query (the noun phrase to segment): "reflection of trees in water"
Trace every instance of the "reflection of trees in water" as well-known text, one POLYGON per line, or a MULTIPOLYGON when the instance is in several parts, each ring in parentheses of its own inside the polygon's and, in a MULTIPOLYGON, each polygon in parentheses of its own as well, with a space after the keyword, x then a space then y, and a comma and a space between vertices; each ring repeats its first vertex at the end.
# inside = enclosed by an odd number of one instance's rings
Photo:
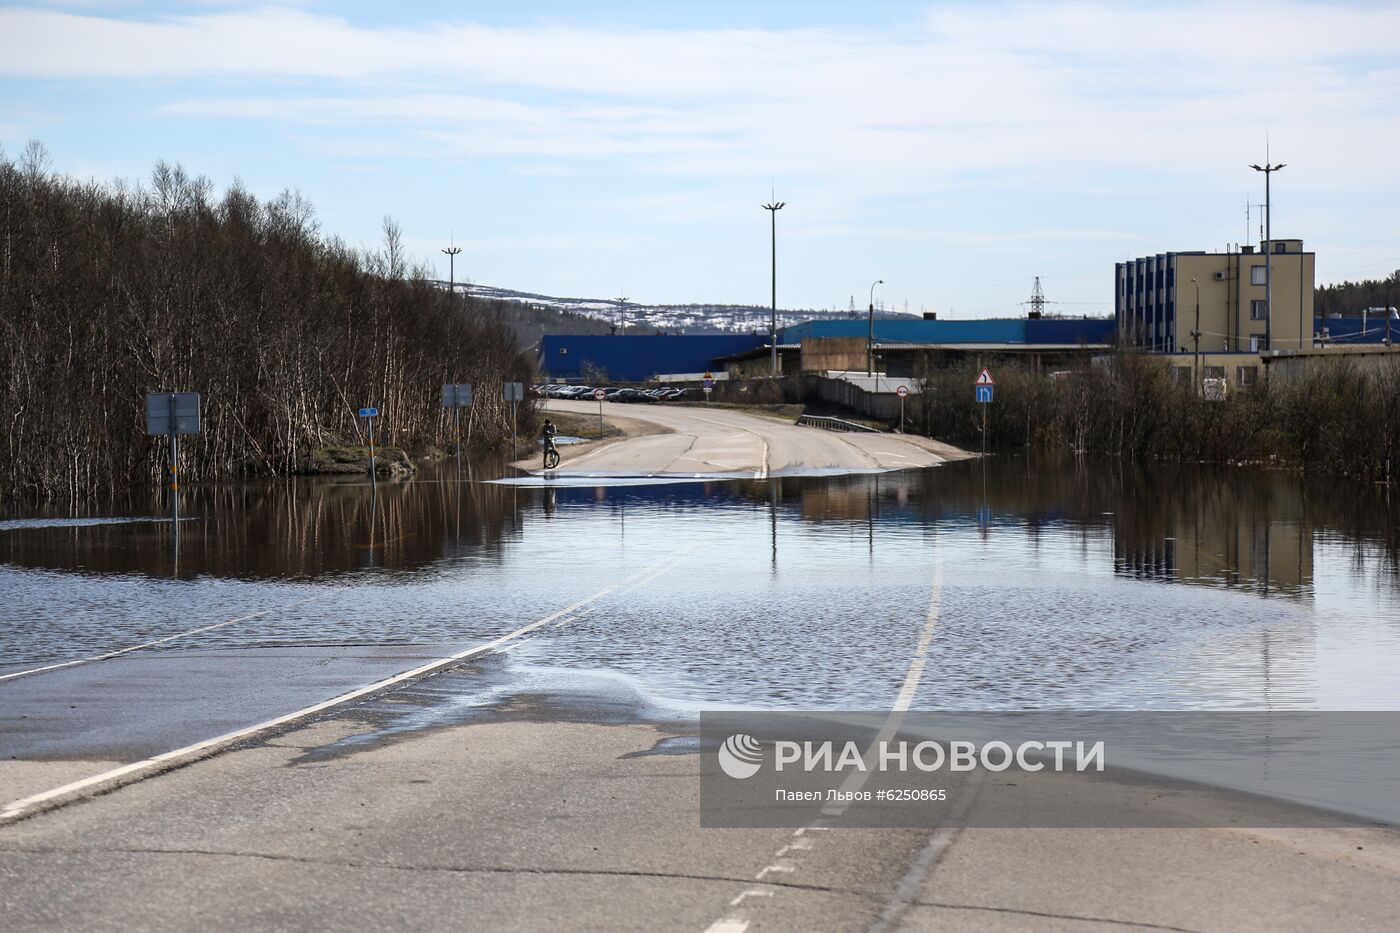
MULTIPOLYGON (((1400 587, 1400 504, 1380 486, 1310 482, 1293 472, 1245 467, 1136 463, 1117 460, 995 457, 986 462, 968 461, 925 471, 817 479, 784 479, 781 497, 795 502, 804 521, 945 521, 1013 522, 1026 528, 1033 539, 1039 529, 1054 525, 1113 532, 1116 572, 1137 577, 1250 588, 1261 593, 1298 594, 1311 589, 1317 535, 1324 534, 1353 548, 1356 571, 1379 574, 1389 585, 1400 587)), ((769 496, 765 487, 755 485, 749 494, 769 496)))
MULTIPOLYGON (((376 567, 413 571, 449 557, 469 556, 488 561, 498 560, 502 542, 520 531, 519 512, 536 498, 527 490, 471 482, 465 473, 460 483, 450 469, 442 469, 419 480, 370 486, 357 477, 353 482, 329 480, 273 481, 186 487, 181 512, 193 520, 181 522, 179 576, 297 579, 376 567)), ((167 522, 34 529, 0 534, 0 561, 16 565, 104 573, 130 572, 166 576, 171 573, 170 533, 167 522)), ((106 510, 112 514, 161 515, 164 505, 143 492, 106 510)))

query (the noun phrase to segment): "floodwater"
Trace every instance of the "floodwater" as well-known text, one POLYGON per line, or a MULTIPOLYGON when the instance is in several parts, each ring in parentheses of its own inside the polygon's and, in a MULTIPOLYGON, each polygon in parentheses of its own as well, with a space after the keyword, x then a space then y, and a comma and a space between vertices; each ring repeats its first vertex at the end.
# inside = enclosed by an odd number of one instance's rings
POLYGON ((1400 505, 1379 489, 1308 483, 1291 474, 1250 469, 1150 468, 1113 462, 999 458, 896 473, 635 485, 539 487, 491 484, 505 468, 479 462, 459 474, 450 463, 400 484, 322 478, 186 488, 177 548, 157 491, 106 505, 81 519, 34 509, 0 514, 0 673, 82 658, 174 635, 145 651, 434 645, 462 650, 599 597, 515 642, 477 675, 446 677, 439 686, 467 705, 546 685, 612 685, 661 708, 887 708, 897 694, 936 600, 932 645, 913 706, 922 709, 1400 709, 1400 505))

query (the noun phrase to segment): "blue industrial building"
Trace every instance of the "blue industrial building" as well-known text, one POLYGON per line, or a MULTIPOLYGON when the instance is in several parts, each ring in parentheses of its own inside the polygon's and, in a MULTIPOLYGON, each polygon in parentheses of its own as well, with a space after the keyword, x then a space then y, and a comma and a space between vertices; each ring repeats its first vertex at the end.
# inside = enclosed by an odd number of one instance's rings
POLYGON ((767 346, 766 335, 563 335, 542 337, 539 364, 542 376, 552 380, 577 380, 627 382, 643 382, 658 374, 699 373, 712 368, 714 360, 767 346))
MULTIPOLYGON (((726 362, 761 356, 768 351, 767 335, 553 335, 544 337, 539 348, 541 376, 550 380, 642 382, 660 374, 697 373, 724 368, 726 362)), ((1114 320, 1104 319, 991 319, 977 320, 887 319, 875 321, 876 348, 898 348, 909 353, 924 345, 932 349, 955 349, 964 346, 982 351, 1003 349, 1010 352, 1040 348, 1066 350, 1082 347, 1100 348, 1114 343, 1114 320)), ((832 338, 867 338, 868 324, 864 318, 807 321, 780 331, 779 348, 787 358, 804 342, 832 338)))
POLYGON ((1384 308, 1373 309, 1375 313, 1365 318, 1357 317, 1327 317, 1317 319, 1315 329, 1315 339, 1324 340, 1335 345, 1380 344, 1400 341, 1400 318, 1393 309, 1387 314, 1384 308))

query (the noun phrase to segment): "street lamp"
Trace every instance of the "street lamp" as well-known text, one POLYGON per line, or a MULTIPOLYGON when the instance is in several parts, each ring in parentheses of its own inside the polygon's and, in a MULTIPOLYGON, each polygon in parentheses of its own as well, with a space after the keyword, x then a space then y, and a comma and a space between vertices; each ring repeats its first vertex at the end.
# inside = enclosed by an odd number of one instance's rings
POLYGON ((874 310, 873 303, 873 293, 876 286, 884 283, 883 279, 877 279, 870 287, 870 299, 868 309, 868 329, 867 366, 867 375, 872 376, 874 372, 874 358, 873 349, 874 339, 873 314, 874 310))
POLYGON ((1266 178, 1265 225, 1265 287, 1266 291, 1265 306, 1266 333, 1265 338, 1266 350, 1272 350, 1271 333, 1272 314, 1271 293, 1271 255, 1272 251, 1271 226, 1270 183, 1272 173, 1286 166, 1282 163, 1272 165, 1267 162, 1262 166, 1255 164, 1249 165, 1253 170, 1264 173, 1266 178))
POLYGON ((1201 335, 1200 326, 1200 288, 1197 280, 1193 278, 1189 280, 1195 287, 1195 325, 1191 333, 1194 344, 1194 362, 1193 381, 1199 395, 1201 389, 1200 380, 1200 339, 1201 335))
POLYGON ((449 248, 440 251, 449 256, 449 291, 455 298, 455 256, 461 253, 462 249, 454 246, 456 244, 450 244, 449 248))
POLYGON ((772 286, 772 297, 770 325, 771 351, 771 375, 776 378, 779 373, 778 361, 776 315, 776 213, 785 206, 785 202, 774 201, 761 206, 770 213, 771 240, 772 286))

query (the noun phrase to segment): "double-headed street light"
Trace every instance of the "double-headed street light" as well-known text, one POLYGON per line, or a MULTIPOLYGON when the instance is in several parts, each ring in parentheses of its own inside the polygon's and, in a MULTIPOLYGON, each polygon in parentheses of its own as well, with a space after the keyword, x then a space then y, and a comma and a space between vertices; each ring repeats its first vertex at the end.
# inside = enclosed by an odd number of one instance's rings
POLYGON ((1273 248, 1271 232, 1270 182, 1272 173, 1286 166, 1282 163, 1272 165, 1267 162, 1262 166, 1255 164, 1249 165, 1253 170, 1264 173, 1266 178, 1265 225, 1265 241, 1264 245, 1265 259, 1265 318, 1266 324, 1265 349, 1272 351, 1271 333, 1272 315, 1271 292, 1271 255, 1273 248))
POLYGON ((872 376, 874 372, 874 356, 873 352, 874 336, 873 315, 874 311, 873 300, 873 293, 876 286, 884 283, 882 279, 878 279, 871 285, 868 312, 868 327, 867 368, 867 375, 872 376))
POLYGON ((449 257, 449 293, 455 297, 455 256, 461 253, 462 249, 454 246, 456 245, 451 243, 449 247, 440 251, 449 257))
POLYGON ((775 377, 779 376, 776 318, 776 213, 785 206, 785 202, 779 202, 775 200, 761 207, 770 212, 771 230, 772 290, 770 328, 771 352, 771 375, 775 377))

